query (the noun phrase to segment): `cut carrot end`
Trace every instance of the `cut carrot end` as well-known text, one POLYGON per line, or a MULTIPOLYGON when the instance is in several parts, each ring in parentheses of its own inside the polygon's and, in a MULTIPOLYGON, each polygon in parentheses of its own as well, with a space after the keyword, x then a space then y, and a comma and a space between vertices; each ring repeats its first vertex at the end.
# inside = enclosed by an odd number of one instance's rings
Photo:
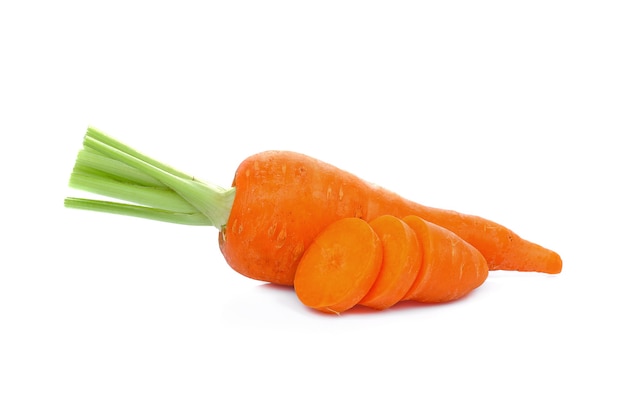
POLYGON ((420 271, 412 287, 403 299, 431 303, 452 301, 461 298, 482 284, 487 278, 489 271, 489 267, 483 255, 475 248, 454 233, 442 227, 421 219, 416 216, 409 216, 403 219, 416 233, 423 248, 424 257, 420 271))
POLYGON ((352 308, 366 295, 376 279, 382 263, 383 256, 382 243, 372 227, 364 220, 357 218, 345 218, 332 223, 319 234, 305 251, 298 265, 294 280, 294 288, 297 296, 304 305, 320 311, 337 314, 352 308))
POLYGON ((395 216, 384 215, 370 221, 370 225, 381 240, 383 251, 383 261, 378 275, 372 287, 359 304, 378 310, 382 310, 392 306, 402 299, 412 285, 420 268, 421 262, 421 249, 415 233, 405 222, 395 216))

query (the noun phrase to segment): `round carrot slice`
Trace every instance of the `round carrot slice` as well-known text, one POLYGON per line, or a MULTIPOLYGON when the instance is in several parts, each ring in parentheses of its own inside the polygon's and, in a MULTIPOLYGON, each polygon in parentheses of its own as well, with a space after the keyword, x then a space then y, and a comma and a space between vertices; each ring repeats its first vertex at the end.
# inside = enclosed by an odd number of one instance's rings
POLYGON ((366 295, 358 304, 380 310, 388 308, 392 306, 404 297, 415 280, 421 265, 422 255, 420 246, 415 232, 402 220, 392 215, 383 215, 368 222, 381 240, 383 249, 383 262, 377 278, 372 287, 366 295))
POLYGON ((367 294, 377 277, 382 263, 383 253, 381 241, 371 226, 365 221, 359 218, 344 218, 330 224, 317 236, 305 251, 297 267, 294 282, 295 292, 302 303, 309 307, 325 312, 340 313, 353 307, 367 294))

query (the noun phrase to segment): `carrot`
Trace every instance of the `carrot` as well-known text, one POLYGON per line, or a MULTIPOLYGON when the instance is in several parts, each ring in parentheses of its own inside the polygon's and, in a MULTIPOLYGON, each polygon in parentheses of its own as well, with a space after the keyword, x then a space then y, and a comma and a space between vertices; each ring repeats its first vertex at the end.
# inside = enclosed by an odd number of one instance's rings
POLYGON ((70 180, 70 186, 98 194, 111 196, 131 203, 111 202, 69 197, 64 201, 67 207, 129 215, 174 223, 213 226, 219 229, 219 247, 227 263, 240 274, 256 279, 292 286, 298 262, 315 237, 328 225, 342 218, 355 217, 370 221, 385 213, 399 218, 415 215, 452 231, 475 247, 483 254, 492 270, 497 269, 559 273, 563 264, 557 253, 523 239, 506 227, 480 217, 421 205, 365 181, 354 175, 311 157, 288 151, 266 151, 245 159, 236 171, 231 188, 223 188, 197 179, 152 159, 97 130, 89 127, 70 180))
POLYGON ((404 297, 413 283, 420 269, 422 260, 421 249, 415 233, 405 222, 398 218, 390 215, 383 215, 371 221, 370 225, 381 240, 383 251, 383 262, 379 273, 372 287, 358 304, 380 310, 391 307, 404 297))
POLYGON ((511 270, 559 273, 563 262, 557 253, 525 240, 506 227, 480 217, 421 205, 406 199, 386 189, 376 186, 331 165, 301 154, 284 151, 268 151, 253 156, 243 161, 236 172, 233 184, 237 191, 228 222, 219 236, 220 249, 228 263, 237 271, 249 277, 282 284, 291 284, 299 258, 315 236, 326 226, 337 219, 348 217, 359 217, 368 221, 385 214, 402 218, 413 214, 451 230, 478 249, 483 254, 492 270, 511 270))
POLYGON ((359 302, 371 288, 378 275, 382 263, 383 253, 381 240, 370 225, 360 218, 344 218, 330 224, 316 237, 304 253, 298 265, 294 280, 294 288, 297 296, 305 306, 329 313, 340 313, 351 308, 359 302))
POLYGON ((426 221, 416 216, 408 216, 403 219, 415 232, 422 247, 422 263, 421 268, 413 284, 403 299, 431 303, 452 301, 462 297, 481 285, 486 280, 489 270, 486 260, 479 251, 452 232, 442 227, 426 221))

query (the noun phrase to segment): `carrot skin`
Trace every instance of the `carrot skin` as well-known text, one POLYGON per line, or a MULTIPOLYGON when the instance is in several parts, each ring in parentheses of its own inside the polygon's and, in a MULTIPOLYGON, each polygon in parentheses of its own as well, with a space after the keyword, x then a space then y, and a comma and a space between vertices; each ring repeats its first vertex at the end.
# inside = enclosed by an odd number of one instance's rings
POLYGON ((297 265, 303 253, 319 233, 332 222, 347 217, 355 217, 370 221, 379 216, 387 214, 402 218, 412 214, 452 231, 483 253, 490 270, 511 270, 556 273, 561 271, 561 258, 555 252, 523 239, 506 227, 480 217, 426 206, 416 203, 329 164, 302 154, 286 151, 267 151, 252 156, 244 160, 237 169, 233 183, 236 193, 227 225, 219 233, 219 245, 227 263, 240 274, 254 279, 292 286, 297 265))

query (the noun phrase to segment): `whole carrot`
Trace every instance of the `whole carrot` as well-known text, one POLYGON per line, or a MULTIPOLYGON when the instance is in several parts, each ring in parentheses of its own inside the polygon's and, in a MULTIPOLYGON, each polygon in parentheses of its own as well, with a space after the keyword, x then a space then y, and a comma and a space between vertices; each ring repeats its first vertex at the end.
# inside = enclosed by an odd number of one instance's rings
POLYGON ((369 221, 382 215, 392 215, 400 218, 415 215, 454 232, 481 252, 487 261, 490 270, 509 270, 559 273, 563 263, 557 253, 523 239, 508 228, 486 219, 453 211, 428 207, 402 197, 395 193, 367 182, 352 174, 308 156, 288 151, 268 151, 250 157, 242 162, 236 172, 233 185, 237 190, 229 218, 219 237, 220 248, 227 261, 235 270, 249 277, 284 284, 291 284, 298 260, 311 241, 326 226, 339 218, 356 217, 369 221))
POLYGON ((219 230, 219 247, 229 265, 241 274, 255 279, 292 286, 297 265, 305 250, 325 227, 341 218, 354 217, 369 221, 386 214, 402 218, 413 214, 452 231, 479 250, 486 259, 491 270, 511 270, 559 273, 563 264, 557 253, 525 240, 504 226, 477 216, 424 206, 371 183, 329 164, 305 155, 288 151, 268 151, 245 158, 236 171, 231 188, 223 188, 197 179, 150 158, 93 128, 88 128, 70 180, 69 186, 135 203, 131 204, 68 197, 64 202, 67 207, 121 214, 183 224, 216 226, 219 230))

